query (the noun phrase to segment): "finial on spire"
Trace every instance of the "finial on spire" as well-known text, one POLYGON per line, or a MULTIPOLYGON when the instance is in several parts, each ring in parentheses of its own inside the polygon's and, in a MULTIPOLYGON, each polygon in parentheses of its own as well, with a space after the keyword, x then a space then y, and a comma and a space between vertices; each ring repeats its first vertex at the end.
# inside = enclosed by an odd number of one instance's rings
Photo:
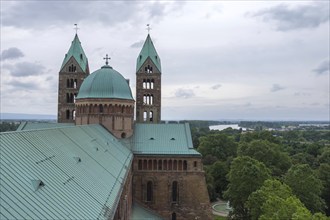
POLYGON ((150 24, 145 25, 148 27, 146 29, 148 30, 148 34, 149 34, 151 29, 150 24))
POLYGON ((76 35, 78 30, 79 29, 77 25, 78 24, 74 24, 75 28, 74 28, 76 31, 76 35))
POLYGON ((109 62, 107 61, 111 59, 110 56, 109 58, 107 53, 105 58, 102 59, 106 60, 106 64, 107 66, 109 62))

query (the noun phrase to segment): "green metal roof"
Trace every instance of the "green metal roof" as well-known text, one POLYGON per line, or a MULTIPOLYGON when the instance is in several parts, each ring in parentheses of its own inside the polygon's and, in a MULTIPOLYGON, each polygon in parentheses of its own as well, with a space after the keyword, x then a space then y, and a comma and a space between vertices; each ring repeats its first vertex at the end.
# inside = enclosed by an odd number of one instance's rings
POLYGON ((161 72, 161 62, 156 50, 149 34, 148 35, 142 49, 137 59, 137 64, 136 71, 138 72, 142 65, 144 64, 148 57, 149 58, 150 58, 156 67, 158 68, 159 72, 161 72))
POLYGON ((195 149, 194 151, 189 124, 136 124, 135 126, 134 133, 131 139, 132 150, 134 154, 161 155, 174 155, 201 156, 195 149))
POLYGON ((76 60, 82 70, 85 72, 87 71, 88 61, 88 60, 81 45, 81 43, 79 39, 77 34, 76 34, 69 50, 65 56, 61 67, 61 71, 65 65, 70 59, 72 57, 76 60))
POLYGON ((109 98, 126 99, 133 100, 133 98, 130 87, 128 83, 124 77, 118 72, 108 65, 105 66, 89 75, 83 82, 80 88, 78 95, 76 99, 87 98, 109 98))
POLYGON ((156 213, 155 212, 144 207, 135 202, 132 205, 132 210, 131 219, 129 220, 163 220, 163 218, 161 217, 156 213))
POLYGON ((39 129, 50 128, 65 127, 69 126, 73 126, 75 124, 73 123, 61 123, 43 122, 21 122, 21 123, 17 129, 16 131, 29 130, 39 129))
POLYGON ((0 175, 0 219, 113 219, 132 161, 133 154, 100 125, 86 125, 48 129, 11 132, 0 133, 1 146, 0 175))

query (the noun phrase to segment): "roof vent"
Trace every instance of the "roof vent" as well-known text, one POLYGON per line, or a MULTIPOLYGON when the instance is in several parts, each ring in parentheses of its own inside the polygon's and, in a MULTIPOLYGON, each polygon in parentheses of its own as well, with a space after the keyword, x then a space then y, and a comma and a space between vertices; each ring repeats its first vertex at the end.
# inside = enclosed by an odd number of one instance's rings
POLYGON ((149 140, 155 140, 152 136, 149 140))
POLYGON ((77 163, 81 162, 81 158, 79 157, 73 157, 76 162, 77 163))
POLYGON ((35 192, 36 191, 42 187, 46 185, 40 180, 31 180, 32 188, 35 192))
POLYGON ((175 138, 173 137, 169 140, 175 140, 175 138))

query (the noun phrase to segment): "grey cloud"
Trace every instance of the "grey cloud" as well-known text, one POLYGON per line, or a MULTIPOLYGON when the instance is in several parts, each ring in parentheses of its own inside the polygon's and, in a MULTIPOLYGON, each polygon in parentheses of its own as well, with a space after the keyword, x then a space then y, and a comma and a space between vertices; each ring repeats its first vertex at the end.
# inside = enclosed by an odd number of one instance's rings
POLYGON ((24 57, 24 53, 23 55, 22 51, 15 47, 12 47, 6 50, 3 50, 1 54, 0 60, 12 59, 16 59, 22 57, 24 57))
POLYGON ((40 28, 44 28, 49 26, 79 23, 83 21, 87 23, 100 23, 111 26, 122 23, 135 24, 145 18, 148 19, 157 18, 158 20, 170 12, 181 9, 183 4, 174 2, 158 3, 160 2, 147 2, 131 1, 127 2, 121 1, 85 1, 78 3, 75 1, 66 1, 65 4, 61 1, 21 1, 17 3, 8 4, 6 8, 2 10, 2 24, 5 26, 10 26, 40 28))
POLYGON ((271 89, 270 90, 271 92, 275 92, 285 89, 285 87, 281 86, 278 84, 273 84, 271 89))
POLYGON ((194 92, 192 91, 194 90, 189 89, 185 89, 179 88, 181 89, 177 89, 175 92, 175 96, 179 98, 186 98, 184 99, 190 98, 195 96, 194 92))
POLYGON ((12 76, 18 77, 22 77, 31 76, 40 75, 44 73, 45 67, 40 64, 36 63, 25 62, 21 62, 13 65, 6 65, 2 67, 5 68, 9 71, 12 76))
POLYGON ((8 82, 8 85, 10 85, 16 88, 15 89, 15 90, 20 89, 32 90, 36 90, 39 89, 39 85, 35 82, 33 82, 27 81, 27 82, 19 80, 10 80, 12 81, 8 82))
POLYGON ((221 84, 217 84, 213 86, 212 85, 211 89, 215 90, 219 89, 222 85, 221 84))
POLYGON ((329 60, 325 60, 320 63, 317 67, 318 68, 313 69, 313 72, 317 73, 319 75, 325 74, 329 73, 330 60, 328 59, 329 60))
POLYGON ((144 40, 140 40, 140 41, 134 43, 129 47, 134 48, 142 48, 143 44, 144 44, 144 40))
POLYGON ((296 29, 309 28, 313 28, 317 27, 321 24, 329 21, 329 2, 314 2, 308 5, 301 5, 294 7, 290 7, 284 4, 260 11, 252 14, 253 17, 261 17, 266 22, 270 21, 275 23, 277 30, 282 31, 287 31, 296 29))

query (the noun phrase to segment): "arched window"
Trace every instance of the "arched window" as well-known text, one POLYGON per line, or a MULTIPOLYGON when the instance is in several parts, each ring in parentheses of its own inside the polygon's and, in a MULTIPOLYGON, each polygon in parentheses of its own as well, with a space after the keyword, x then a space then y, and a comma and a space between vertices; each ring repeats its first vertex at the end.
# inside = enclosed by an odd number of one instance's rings
POLYGON ((150 160, 152 159, 148 160, 148 170, 152 170, 152 160, 150 160))
POLYGON ((174 212, 173 211, 171 219, 174 220, 176 220, 176 213, 174 212))
POLYGON ((168 170, 172 170, 172 160, 169 160, 168 163, 168 170))
POLYGON ((69 93, 66 93, 66 99, 67 103, 70 103, 70 97, 69 93))
POLYGON ((72 119, 75 120, 76 115, 76 111, 74 109, 72 112, 72 119))
POLYGON ((66 110, 66 119, 70 119, 70 110, 66 110))
POLYGON ((173 170, 177 170, 177 160, 174 160, 173 165, 173 170))
POLYGON ((153 170, 157 170, 157 160, 153 160, 153 170))
POLYGON ((175 203, 178 201, 178 182, 176 181, 175 180, 172 184, 172 202, 176 202, 175 203))
POLYGON ((183 162, 183 170, 187 170, 187 161, 185 159, 183 162))
POLYGON ((70 86, 70 81, 71 80, 67 79, 67 88, 71 87, 70 86))
POLYGON ((138 162, 138 170, 142 170, 142 161, 141 158, 138 162))
POLYGON ((150 89, 150 80, 148 79, 146 83, 146 89, 150 89))
POLYGON ((158 160, 158 170, 162 170, 162 160, 158 160))
POLYGON ((153 185, 152 181, 148 181, 147 184, 147 193, 146 200, 147 202, 151 202, 153 199, 153 185))
POLYGON ((147 170, 147 160, 144 160, 143 163, 143 170, 147 170))
POLYGON ((167 160, 164 160, 163 163, 164 163, 163 166, 163 170, 167 170, 167 160))
POLYGON ((103 113, 103 109, 104 111, 103 106, 101 103, 99 106, 99 112, 102 113, 103 113))
POLYGON ((178 170, 182 170, 182 160, 179 160, 178 165, 178 170))

